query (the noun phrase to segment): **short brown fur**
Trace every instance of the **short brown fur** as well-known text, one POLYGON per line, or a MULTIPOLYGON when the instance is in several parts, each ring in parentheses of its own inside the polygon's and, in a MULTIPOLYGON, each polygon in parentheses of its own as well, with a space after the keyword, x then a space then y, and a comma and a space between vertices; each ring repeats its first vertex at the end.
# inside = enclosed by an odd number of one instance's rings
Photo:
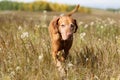
POLYGON ((71 17, 71 15, 77 11, 79 7, 79 5, 77 5, 75 9, 66 15, 64 16, 60 16, 56 18, 55 18, 50 22, 49 27, 49 32, 51 40, 52 56, 55 62, 58 61, 62 61, 64 62, 67 57, 67 56, 69 53, 69 51, 72 45, 73 39, 73 33, 74 33, 76 32, 78 27, 77 24, 76 20, 71 17), (58 59, 59 51, 62 51, 60 50, 64 50, 64 54, 62 55, 60 59, 58 59))

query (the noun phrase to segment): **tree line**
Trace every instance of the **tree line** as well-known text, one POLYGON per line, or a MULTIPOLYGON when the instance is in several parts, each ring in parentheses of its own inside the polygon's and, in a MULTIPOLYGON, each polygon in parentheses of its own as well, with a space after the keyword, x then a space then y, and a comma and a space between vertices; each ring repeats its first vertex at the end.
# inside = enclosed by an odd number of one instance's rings
MULTIPOLYGON (((54 3, 43 1, 37 1, 29 3, 17 2, 10 1, 4 0, 5 1, 0 1, 0 11, 5 10, 11 10, 15 11, 13 10, 18 11, 44 11, 42 10, 51 11, 56 11, 63 12, 72 10, 75 6, 76 5, 70 5, 62 4, 54 3)), ((86 13, 90 13, 91 12, 90 8, 82 7, 80 7, 78 11, 81 12, 86 13)))

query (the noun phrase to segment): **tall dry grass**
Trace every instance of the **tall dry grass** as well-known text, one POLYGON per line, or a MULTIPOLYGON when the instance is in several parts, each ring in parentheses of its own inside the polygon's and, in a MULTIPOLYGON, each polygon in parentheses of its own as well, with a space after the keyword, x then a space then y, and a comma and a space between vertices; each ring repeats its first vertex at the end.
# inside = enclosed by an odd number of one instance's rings
MULTIPOLYGON (((52 61, 51 55, 50 52, 50 41, 47 27, 48 27, 49 22, 53 16, 54 15, 50 16, 51 14, 45 12, 42 14, 38 13, 24 12, 12 12, 2 13, 1 11, 0 16, 0 80, 61 80, 58 70, 57 70, 52 61)), ((120 26, 119 21, 115 21, 114 19, 110 18, 103 19, 99 18, 97 18, 93 20, 95 21, 91 21, 87 23, 77 20, 79 28, 77 32, 74 36, 74 42, 67 60, 65 65, 67 70, 68 70, 67 79, 70 80, 119 80, 120 78, 120 26)))

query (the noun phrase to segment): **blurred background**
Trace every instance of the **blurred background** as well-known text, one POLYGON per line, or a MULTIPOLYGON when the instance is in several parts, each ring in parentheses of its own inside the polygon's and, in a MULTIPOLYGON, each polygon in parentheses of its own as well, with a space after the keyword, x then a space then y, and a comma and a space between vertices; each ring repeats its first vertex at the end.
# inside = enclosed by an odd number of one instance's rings
POLYGON ((80 4, 81 7, 80 7, 79 11, 82 12, 89 13, 92 11, 89 9, 93 8, 102 9, 110 11, 120 11, 120 4, 119 0, 103 0, 105 1, 99 0, 83 0, 85 1, 81 0, 69 0, 71 1, 65 0, 0 0, 0 10, 10 10, 25 11, 41 11, 45 10, 50 11, 68 11, 72 9, 75 5, 80 4))
POLYGON ((0 80, 62 80, 60 75, 53 63, 53 60, 51 56, 51 51, 50 40, 48 31, 48 27, 50 22, 54 17, 62 15, 67 13, 73 9, 78 4, 80 4, 80 7, 78 11, 71 16, 76 19, 78 26, 78 30, 74 35, 74 39, 73 44, 68 57, 65 64, 65 67, 67 71, 67 77, 66 75, 67 80, 120 80, 120 0, 0 0, 0 80))

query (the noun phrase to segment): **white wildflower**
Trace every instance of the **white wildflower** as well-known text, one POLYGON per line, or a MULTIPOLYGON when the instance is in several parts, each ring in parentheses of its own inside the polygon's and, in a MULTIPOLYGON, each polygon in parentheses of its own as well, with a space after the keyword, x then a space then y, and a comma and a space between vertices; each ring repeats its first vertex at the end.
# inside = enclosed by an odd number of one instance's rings
POLYGON ((110 21, 112 19, 108 17, 107 20, 110 21))
POLYGON ((18 30, 22 30, 22 27, 20 26, 19 25, 18 30))
POLYGON ((105 22, 104 26, 106 27, 107 25, 105 22))
POLYGON ((86 58, 86 63, 89 59, 90 58, 86 58))
POLYGON ((9 58, 7 62, 10 64, 12 64, 12 62, 9 58))
POLYGON ((79 25, 82 25, 84 23, 81 21, 80 20, 79 25))
POLYGON ((90 25, 93 26, 94 24, 94 22, 91 22, 90 25))
POLYGON ((43 13, 46 14, 47 12, 48 11, 44 10, 43 13))
POLYGON ((69 68, 74 66, 70 61, 67 65, 68 67, 69 68))
POLYGON ((99 41, 101 41, 100 37, 98 40, 99 41))
POLYGON ((110 22, 108 23, 112 25, 116 23, 115 20, 111 19, 112 18, 108 18, 106 19, 110 22))
POLYGON ((23 39, 29 37, 29 33, 27 32, 23 32, 21 35, 22 40, 23 39))
POLYGON ((120 55, 120 49, 117 49, 118 54, 120 55))
POLYGON ((94 78, 96 80, 100 80, 98 76, 95 75, 94 78))
POLYGON ((115 24, 116 22, 112 19, 110 22, 111 25, 115 24))
POLYGON ((0 48, 0 51, 2 51, 2 48, 0 48))
POLYGON ((11 71, 10 76, 13 77, 15 76, 15 71, 11 71))
POLYGON ((41 61, 43 58, 43 54, 42 54, 38 56, 39 61, 41 61))
POLYGON ((88 24, 85 24, 84 28, 87 28, 88 26, 88 24))
POLYGON ((118 39, 118 36, 114 37, 117 39, 118 39))
POLYGON ((18 71, 22 69, 20 68, 22 67, 18 66, 16 67, 16 71, 18 71))
POLYGON ((84 38, 86 34, 85 32, 84 32, 80 34, 80 38, 83 39, 84 39, 84 38))
POLYGON ((97 17, 95 21, 96 23, 100 23, 102 20, 102 19, 97 17))
POLYGON ((48 26, 45 24, 43 24, 42 27, 46 28, 48 26))
POLYGON ((64 16, 63 12, 61 15, 60 13, 60 16, 64 16))
POLYGON ((44 15, 43 18, 43 22, 44 24, 47 18, 47 15, 44 15))
POLYGON ((40 25, 37 25, 36 23, 35 28, 40 28, 40 25))
POLYGON ((100 26, 102 30, 104 27, 104 26, 100 26))
POLYGON ((30 59, 28 57, 27 59, 27 63, 30 63, 30 59))

